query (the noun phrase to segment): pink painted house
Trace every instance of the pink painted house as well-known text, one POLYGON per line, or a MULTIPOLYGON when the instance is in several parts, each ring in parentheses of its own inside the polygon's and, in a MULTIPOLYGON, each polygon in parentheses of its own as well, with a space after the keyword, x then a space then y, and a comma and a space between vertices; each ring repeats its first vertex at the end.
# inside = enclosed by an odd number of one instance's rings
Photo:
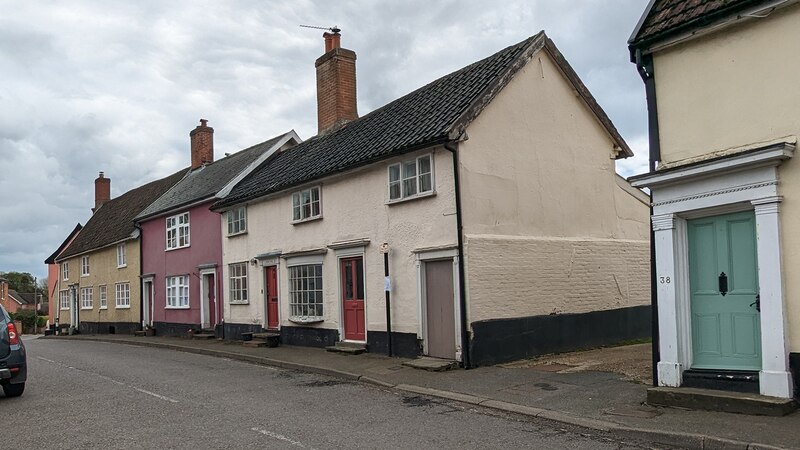
POLYGON ((54 318, 58 315, 59 303, 59 287, 61 280, 61 264, 57 263, 56 259, 69 245, 77 236, 83 226, 79 222, 72 231, 52 255, 51 255, 44 261, 48 268, 48 292, 47 296, 49 303, 48 311, 49 315, 49 322, 54 324, 54 318))
POLYGON ((189 330, 212 332, 222 335, 222 277, 227 276, 222 267, 222 231, 219 214, 209 210, 209 206, 231 190, 234 185, 277 151, 294 145, 301 140, 291 131, 262 143, 215 161, 213 147, 213 128, 207 126, 207 121, 201 119, 201 124, 190 133, 191 147, 191 170, 183 179, 151 204, 135 220, 142 234, 142 300, 143 322, 153 328, 158 335, 186 335, 189 330))

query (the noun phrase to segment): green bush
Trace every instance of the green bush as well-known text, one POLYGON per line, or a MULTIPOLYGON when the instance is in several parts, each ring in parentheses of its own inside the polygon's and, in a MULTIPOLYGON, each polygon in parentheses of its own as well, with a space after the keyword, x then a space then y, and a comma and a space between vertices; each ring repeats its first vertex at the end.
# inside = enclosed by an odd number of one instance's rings
POLYGON ((34 325, 37 316, 33 310, 18 310, 13 316, 13 320, 22 322, 23 328, 28 329, 32 329, 34 325))

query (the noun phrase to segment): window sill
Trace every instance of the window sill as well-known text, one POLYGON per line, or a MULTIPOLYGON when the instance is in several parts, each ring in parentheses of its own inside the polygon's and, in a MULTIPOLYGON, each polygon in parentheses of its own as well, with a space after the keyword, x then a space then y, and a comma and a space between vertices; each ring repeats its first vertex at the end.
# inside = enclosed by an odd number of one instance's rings
POLYGON ((230 301, 229 304, 233 306, 238 305, 248 305, 251 303, 248 301, 230 301))
POLYGON ((127 264, 123 264, 125 265, 118 265, 117 268, 119 269, 126 268, 127 266, 127 264))
POLYGON ((307 324, 320 323, 324 321, 324 319, 320 317, 306 317, 294 316, 287 319, 291 322, 301 324, 307 324))
POLYGON ((116 304, 115 309, 129 309, 132 308, 128 305, 129 306, 123 306, 117 305, 116 304))
POLYGON ((229 234, 226 237, 230 238, 247 234, 247 230, 245 230, 240 232, 229 234))
POLYGON ((101 306, 100 305, 99 310, 106 310, 109 308, 106 306, 101 306))
POLYGON ((90 274, 81 274, 80 277, 83 278, 90 276, 90 274))
POLYGON ((93 310, 93 307, 82 307, 79 309, 84 310, 93 310))
POLYGON ((436 196, 436 191, 432 191, 424 193, 398 199, 388 200, 386 202, 387 205, 392 205, 400 203, 403 203, 419 199, 431 197, 436 196))
POLYGON ((297 225, 309 222, 318 221, 316 220, 320 220, 324 217, 321 215, 317 216, 316 216, 308 218, 297 220, 291 222, 292 225, 297 225))
POLYGON ((65 308, 61 307, 63 308, 60 308, 60 311, 69 311, 70 309, 69 307, 65 308))
POLYGON ((190 309, 190 306, 186 305, 188 306, 165 306, 165 309, 170 310, 186 310, 190 309))
POLYGON ((191 247, 189 246, 191 245, 185 245, 183 246, 171 248, 166 248, 165 251, 166 252, 178 250, 191 247))

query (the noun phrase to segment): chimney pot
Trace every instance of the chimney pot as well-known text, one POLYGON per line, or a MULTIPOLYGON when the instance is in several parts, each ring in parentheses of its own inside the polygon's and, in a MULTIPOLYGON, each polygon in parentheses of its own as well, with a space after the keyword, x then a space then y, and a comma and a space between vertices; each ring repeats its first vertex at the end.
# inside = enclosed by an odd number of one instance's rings
POLYGON ((92 212, 94 212, 103 204, 107 202, 111 199, 110 185, 111 181, 110 178, 104 178, 104 172, 100 171, 98 177, 95 181, 95 205, 93 209, 92 207, 92 212))
POLYGON ((358 119, 356 89, 356 56, 355 52, 340 47, 340 35, 338 31, 333 33, 322 33, 325 40, 325 53, 315 62, 317 79, 318 134, 324 133, 349 121, 358 119))
POLYGON ((208 119, 200 119, 200 125, 190 132, 191 162, 191 168, 195 169, 207 163, 213 162, 214 158, 213 145, 213 128, 207 126, 208 119))

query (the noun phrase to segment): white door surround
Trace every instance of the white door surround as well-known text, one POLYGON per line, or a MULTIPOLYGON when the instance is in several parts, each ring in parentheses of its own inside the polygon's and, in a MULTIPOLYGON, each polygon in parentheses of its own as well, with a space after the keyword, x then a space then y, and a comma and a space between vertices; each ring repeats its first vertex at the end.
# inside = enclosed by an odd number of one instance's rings
POLYGON ((653 209, 652 225, 655 234, 660 360, 657 366, 659 385, 680 387, 684 370, 692 368, 692 331, 689 286, 687 219, 754 209, 756 220, 758 275, 761 299, 762 367, 759 376, 761 395, 788 398, 793 397, 793 383, 789 369, 786 315, 784 295, 779 212, 782 198, 778 193, 778 164, 792 156, 794 146, 786 142, 761 149, 688 167, 651 174, 639 178, 632 183, 636 187, 649 187, 652 193, 653 209))
POLYGON ((216 267, 208 268, 199 269, 200 283, 200 307, 201 327, 205 329, 212 327, 210 316, 210 314, 212 307, 215 312, 219 322, 218 315, 216 288, 217 283, 216 278, 216 267), (211 293, 214 300, 212 305, 209 299, 208 279, 205 277, 209 277, 213 280, 214 292, 211 293))
POLYGON ((460 260, 457 247, 452 246, 446 246, 439 248, 430 248, 414 250, 416 256, 418 303, 418 336, 422 338, 423 342, 423 353, 428 355, 427 318, 426 307, 427 301, 426 297, 425 274, 425 263, 429 261, 444 260, 452 260, 453 264, 453 289, 455 306, 454 310, 455 314, 455 334, 453 337, 455 342, 456 352, 455 359, 458 361, 463 361, 463 352, 461 340, 461 308, 458 299, 460 298, 459 269, 460 260))
POLYGON ((142 277, 142 327, 153 326, 153 287, 154 279, 153 275, 148 277, 142 277))

